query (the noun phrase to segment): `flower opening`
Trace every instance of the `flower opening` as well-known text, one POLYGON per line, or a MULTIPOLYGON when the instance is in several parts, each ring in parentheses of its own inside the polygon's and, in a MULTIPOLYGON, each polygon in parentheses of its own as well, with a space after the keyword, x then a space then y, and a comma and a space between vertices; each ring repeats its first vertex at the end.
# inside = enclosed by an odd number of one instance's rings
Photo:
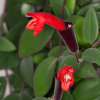
POLYGON ((59 70, 58 74, 57 75, 57 80, 61 81, 61 88, 66 91, 69 89, 69 86, 72 86, 74 82, 73 78, 73 74, 75 71, 75 69, 71 66, 67 66, 69 65, 65 66, 59 70))

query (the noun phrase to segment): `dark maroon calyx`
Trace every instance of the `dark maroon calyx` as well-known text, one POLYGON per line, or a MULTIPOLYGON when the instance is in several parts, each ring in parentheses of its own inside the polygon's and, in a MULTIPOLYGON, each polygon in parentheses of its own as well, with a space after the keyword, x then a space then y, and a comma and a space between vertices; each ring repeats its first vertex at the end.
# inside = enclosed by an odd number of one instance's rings
POLYGON ((78 45, 75 37, 74 26, 71 22, 64 22, 64 23, 66 27, 66 28, 62 30, 58 30, 59 35, 60 35, 67 46, 72 53, 77 53, 78 51, 78 45))

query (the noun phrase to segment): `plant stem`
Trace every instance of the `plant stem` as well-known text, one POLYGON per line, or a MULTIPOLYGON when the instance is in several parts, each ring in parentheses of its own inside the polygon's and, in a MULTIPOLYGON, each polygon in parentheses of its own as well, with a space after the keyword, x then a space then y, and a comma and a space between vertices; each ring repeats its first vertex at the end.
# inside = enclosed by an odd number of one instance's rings
POLYGON ((92 45, 94 44, 90 43, 91 46, 94 46, 92 45))
MULTIPOLYGON (((61 20, 63 21, 64 10, 65 0, 63 0, 63 2, 61 14, 61 20)), ((60 36, 59 38, 59 42, 60 52, 60 57, 62 54, 62 40, 60 36)))
POLYGON ((0 35, 2 35, 3 28, 3 24, 5 19, 6 8, 7 4, 7 0, 5 0, 4 10, 3 13, 2 17, 3 15, 3 17, 0 29, 0 35))
POLYGON ((37 8, 38 7, 34 6, 34 11, 37 12, 37 8))
POLYGON ((21 94, 24 90, 25 84, 25 81, 23 81, 23 82, 21 90, 21 94))
POLYGON ((10 93, 12 92, 12 89, 9 77, 8 71, 9 70, 5 69, 6 75, 8 81, 10 93))
POLYGON ((76 59, 78 63, 80 63, 77 53, 75 53, 76 59))
POLYGON ((92 48, 96 48, 96 47, 100 42, 100 38, 92 47, 92 48))
POLYGON ((63 0, 63 2, 61 14, 61 20, 63 21, 64 10, 65 0, 63 0))
POLYGON ((45 0, 42 0, 42 4, 43 10, 44 12, 45 4, 45 0))

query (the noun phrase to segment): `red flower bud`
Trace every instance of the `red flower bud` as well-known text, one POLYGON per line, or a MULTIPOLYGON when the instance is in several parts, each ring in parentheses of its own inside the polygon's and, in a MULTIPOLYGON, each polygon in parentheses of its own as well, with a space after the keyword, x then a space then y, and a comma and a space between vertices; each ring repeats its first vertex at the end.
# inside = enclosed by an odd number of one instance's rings
POLYGON ((72 86, 74 82, 73 78, 73 74, 75 71, 75 69, 71 66, 67 66, 69 65, 65 66, 59 70, 58 74, 57 75, 57 80, 61 81, 61 88, 66 91, 69 89, 69 86, 72 86))
POLYGON ((63 22, 59 19, 51 14, 47 13, 39 12, 35 13, 27 13, 26 16, 28 17, 32 17, 33 19, 29 21, 29 22, 26 27, 26 29, 30 29, 30 30, 34 29, 34 33, 33 36, 35 36, 43 29, 43 25, 46 24, 47 24, 57 29, 57 30, 61 30, 65 28, 66 28, 63 22))

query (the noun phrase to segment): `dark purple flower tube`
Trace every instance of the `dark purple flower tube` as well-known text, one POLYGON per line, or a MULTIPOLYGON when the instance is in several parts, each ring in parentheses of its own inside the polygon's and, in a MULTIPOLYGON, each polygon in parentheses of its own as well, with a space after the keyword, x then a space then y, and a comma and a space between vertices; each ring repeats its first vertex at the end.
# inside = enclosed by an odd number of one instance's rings
POLYGON ((66 27, 65 29, 59 30, 58 31, 59 34, 62 38, 67 46, 68 46, 69 50, 73 53, 77 53, 78 51, 78 46, 75 36, 74 28, 74 24, 73 24, 69 22, 64 22, 64 23, 66 27))
POLYGON ((61 87, 61 81, 57 80, 57 74, 54 75, 55 79, 55 86, 54 95, 53 99, 56 100, 61 100, 62 95, 63 91, 61 87))

